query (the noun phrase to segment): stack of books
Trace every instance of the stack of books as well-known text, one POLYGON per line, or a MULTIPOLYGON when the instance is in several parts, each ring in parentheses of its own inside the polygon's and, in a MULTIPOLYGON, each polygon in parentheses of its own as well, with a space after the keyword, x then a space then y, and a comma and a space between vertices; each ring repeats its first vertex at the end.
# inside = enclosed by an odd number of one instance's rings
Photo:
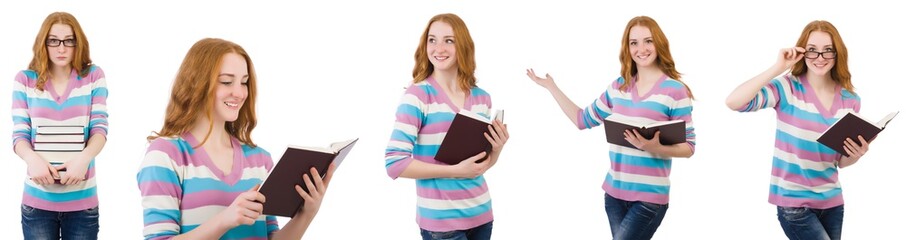
POLYGON ((85 146, 85 127, 78 125, 61 125, 57 126, 37 126, 34 142, 34 151, 43 159, 54 165, 61 165, 79 155, 85 146))

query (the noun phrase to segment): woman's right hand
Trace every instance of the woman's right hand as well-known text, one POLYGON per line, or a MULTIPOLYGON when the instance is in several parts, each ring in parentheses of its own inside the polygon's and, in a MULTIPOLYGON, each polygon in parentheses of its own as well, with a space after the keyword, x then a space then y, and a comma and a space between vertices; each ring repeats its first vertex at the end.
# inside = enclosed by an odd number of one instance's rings
POLYGON ((38 158, 27 161, 28 175, 35 184, 42 185, 50 185, 55 183, 55 178, 59 178, 59 174, 54 166, 53 166, 48 162, 42 159, 38 158))
POLYGON ((234 228, 240 225, 252 225, 262 213, 265 200, 265 196, 257 191, 260 185, 257 185, 249 190, 238 195, 230 205, 219 214, 218 219, 220 219, 223 227, 227 230, 234 228))
POLYGON ((529 68, 528 70, 527 68, 527 76, 531 79, 537 84, 549 90, 555 87, 557 86, 554 82, 552 77, 548 74, 545 75, 545 78, 538 77, 535 73, 533 69, 529 68))
POLYGON ((454 176, 460 178, 469 178, 467 179, 475 178, 481 175, 485 172, 490 168, 490 161, 488 159, 484 159, 487 155, 486 151, 478 154, 468 158, 455 165, 452 166, 454 170, 454 176), (479 163, 478 161, 483 160, 481 159, 485 160, 479 163))
POLYGON ((776 64, 775 62, 775 67, 780 68, 781 72, 791 68, 794 64, 800 61, 804 57, 805 49, 801 47, 793 47, 791 48, 784 48, 780 50, 778 56, 776 64))

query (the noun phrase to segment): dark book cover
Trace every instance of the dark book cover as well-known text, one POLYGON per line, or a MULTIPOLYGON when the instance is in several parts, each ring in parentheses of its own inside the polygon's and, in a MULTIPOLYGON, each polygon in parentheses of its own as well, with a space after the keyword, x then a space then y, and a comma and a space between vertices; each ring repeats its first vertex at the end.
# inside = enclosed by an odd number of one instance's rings
MULTIPOLYGON (((309 192, 307 187, 302 178, 303 174, 310 174, 310 170, 313 166, 318 172, 322 179, 327 172, 329 165, 335 162, 337 168, 348 154, 358 139, 332 144, 331 149, 323 149, 289 146, 284 153, 258 191, 265 196, 266 200, 264 204, 263 214, 287 217, 293 217, 304 204, 304 201, 295 189, 298 184, 304 191, 309 192)), ((313 176, 309 176, 314 184, 313 176)))
POLYGON ((898 112, 894 112, 883 119, 880 124, 876 124, 869 122, 857 115, 852 113, 848 113, 836 122, 823 133, 816 141, 836 151, 844 156, 848 156, 844 147, 844 142, 847 137, 856 142, 857 145, 861 146, 857 136, 861 135, 866 141, 870 142, 883 130, 886 125, 898 112))
POLYGON ((613 144, 638 149, 627 141, 623 135, 626 130, 636 129, 644 138, 649 139, 654 137, 655 132, 660 131, 660 136, 659 140, 662 145, 672 145, 686 142, 685 121, 681 120, 677 120, 664 122, 657 122, 652 124, 644 125, 609 118, 605 118, 603 122, 607 142, 613 144))
MULTIPOLYGON (((491 145, 484 136, 484 133, 489 132, 488 127, 491 123, 458 113, 454 118, 434 158, 438 161, 451 165, 455 165, 466 159, 482 152, 490 153, 491 149, 491 145)), ((478 162, 484 161, 484 158, 478 162)))

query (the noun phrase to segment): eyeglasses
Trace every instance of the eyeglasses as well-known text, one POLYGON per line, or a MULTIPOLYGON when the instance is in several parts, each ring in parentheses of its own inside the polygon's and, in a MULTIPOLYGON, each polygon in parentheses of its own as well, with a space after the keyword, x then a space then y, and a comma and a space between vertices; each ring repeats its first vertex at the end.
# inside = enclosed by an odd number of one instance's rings
POLYGON ((816 52, 818 51, 808 51, 804 53, 804 57, 810 59, 817 59, 819 55, 825 59, 834 59, 836 55, 836 52, 834 51, 816 52))
POLYGON ((57 47, 61 45, 61 42, 64 46, 69 47, 75 47, 76 45, 76 40, 71 38, 69 39, 62 40, 58 39, 47 39, 46 42, 46 46, 51 47, 57 47))

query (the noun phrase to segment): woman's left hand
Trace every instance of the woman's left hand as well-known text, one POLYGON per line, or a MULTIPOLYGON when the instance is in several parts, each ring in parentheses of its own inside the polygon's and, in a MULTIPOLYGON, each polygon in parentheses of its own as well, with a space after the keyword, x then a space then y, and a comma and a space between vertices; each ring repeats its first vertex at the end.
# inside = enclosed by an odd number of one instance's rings
POLYGON ((661 146, 662 146, 659 140, 660 131, 655 132, 654 136, 650 139, 645 139, 636 129, 632 129, 632 131, 628 130, 625 131, 624 134, 625 139, 631 144, 637 148, 646 151, 651 151, 661 146))
POLYGON ((509 136, 507 128, 507 125, 495 119, 488 127, 489 132, 484 133, 484 135, 492 147, 492 152, 500 152, 508 140, 509 136))
POLYGON ((60 183, 64 185, 73 185, 78 184, 85 180, 86 175, 88 167, 91 161, 91 158, 79 154, 76 158, 70 159, 65 163, 56 167, 58 171, 65 170, 65 174, 61 174, 60 183))
POLYGON ((844 149, 849 157, 849 158, 853 160, 857 160, 861 158, 865 154, 866 154, 869 148, 869 143, 860 135, 857 137, 861 144, 858 144, 850 138, 847 138, 844 142, 844 149))
POLYGON ((329 166, 326 174, 322 180, 317 170, 313 166, 311 169, 309 174, 302 174, 303 181, 309 191, 305 192, 300 186, 296 185, 295 188, 297 192, 304 201, 304 205, 296 215, 311 218, 315 216, 319 210, 328 186, 334 173, 336 166, 332 162, 329 166), (311 181, 313 177, 314 182, 311 181))

